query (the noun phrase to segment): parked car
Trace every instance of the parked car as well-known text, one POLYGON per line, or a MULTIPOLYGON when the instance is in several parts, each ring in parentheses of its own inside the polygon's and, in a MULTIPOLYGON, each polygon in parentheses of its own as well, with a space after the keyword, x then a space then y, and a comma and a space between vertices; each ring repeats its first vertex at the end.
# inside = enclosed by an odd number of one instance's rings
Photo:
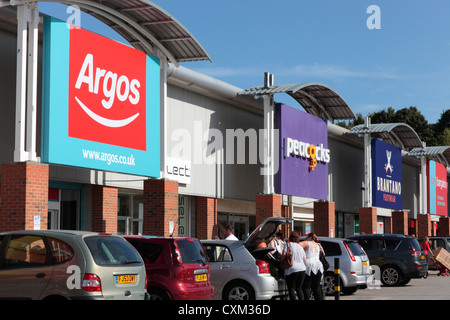
MULTIPOLYGON (((440 247, 445 249, 446 251, 450 252, 450 236, 431 236, 429 237, 430 243, 430 247, 432 251, 440 247)), ((434 263, 430 261, 428 255, 426 258, 428 264, 428 268, 436 271, 436 267, 434 263)), ((419 238, 419 241, 421 245, 424 240, 423 236, 422 238, 419 238)))
POLYGON ((395 234, 366 234, 350 236, 349 238, 356 240, 362 246, 369 257, 370 264, 380 266, 381 278, 381 282, 387 286, 398 286, 407 284, 413 278, 420 278, 427 275, 428 267, 423 251, 417 239, 410 236, 395 234))
POLYGON ((146 274, 143 261, 137 252, 129 243, 119 236, 89 232, 73 231, 31 231, 0 232, 0 299, 41 299, 45 300, 54 299, 144 299, 149 296, 146 291, 146 274))
POLYGON ((339 258, 340 280, 343 294, 352 294, 356 292, 360 286, 365 286, 372 274, 372 269, 370 265, 368 257, 357 241, 346 239, 337 238, 319 237, 319 241, 325 252, 326 259, 330 265, 329 269, 324 273, 324 283, 323 287, 326 295, 334 295, 335 280, 334 275, 335 264, 334 262, 335 258, 339 258))
POLYGON ((274 248, 265 248, 255 249, 257 244, 262 241, 268 242, 278 229, 278 225, 290 223, 291 219, 279 217, 272 217, 266 219, 261 225, 257 227, 249 237, 244 242, 240 241, 218 240, 201 240, 204 246, 210 261, 211 269, 211 280, 215 288, 215 299, 232 300, 266 300, 283 297, 287 295, 287 287, 283 276, 279 269, 279 263, 270 253, 274 248))
POLYGON ((194 238, 151 237, 149 236, 125 236, 123 237, 133 245, 143 258, 148 277, 147 287, 151 300, 212 300, 214 297, 214 287, 211 282, 210 267, 204 248, 198 239, 194 238))

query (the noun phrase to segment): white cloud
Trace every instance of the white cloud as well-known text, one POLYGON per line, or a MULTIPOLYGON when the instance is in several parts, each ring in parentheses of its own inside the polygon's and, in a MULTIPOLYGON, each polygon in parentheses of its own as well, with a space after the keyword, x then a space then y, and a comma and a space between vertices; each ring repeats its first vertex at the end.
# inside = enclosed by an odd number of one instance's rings
POLYGON ((331 64, 321 64, 315 63, 308 65, 304 64, 291 67, 283 67, 271 68, 270 66, 264 69, 256 67, 213 67, 195 68, 196 71, 215 77, 257 76, 261 76, 264 72, 268 70, 276 76, 285 77, 312 77, 329 79, 344 78, 368 78, 391 79, 399 78, 399 76, 390 70, 385 70, 378 68, 374 70, 355 70, 342 66, 331 64))

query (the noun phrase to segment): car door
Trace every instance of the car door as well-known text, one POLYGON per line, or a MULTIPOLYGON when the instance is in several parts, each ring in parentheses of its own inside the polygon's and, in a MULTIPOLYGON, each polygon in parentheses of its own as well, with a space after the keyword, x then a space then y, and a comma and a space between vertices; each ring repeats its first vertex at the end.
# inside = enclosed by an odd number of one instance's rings
POLYGON ((209 258, 210 262, 211 281, 214 286, 217 293, 221 292, 233 267, 233 258, 230 249, 226 246, 221 244, 217 244, 203 243, 203 245, 209 258))
POLYGON ((23 299, 38 299, 46 287, 52 275, 53 269, 51 257, 46 243, 42 237, 38 235, 16 234, 9 236, 5 236, 0 247, 2 249, 0 255, 0 299, 4 298, 23 299))

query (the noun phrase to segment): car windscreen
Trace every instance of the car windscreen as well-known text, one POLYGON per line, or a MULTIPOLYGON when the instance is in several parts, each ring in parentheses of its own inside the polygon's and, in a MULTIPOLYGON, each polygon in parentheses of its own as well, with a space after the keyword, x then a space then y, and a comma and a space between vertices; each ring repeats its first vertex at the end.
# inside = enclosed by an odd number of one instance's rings
POLYGON ((419 251, 419 252, 423 250, 420 245, 417 239, 411 239, 410 243, 413 250, 419 251))
POLYGON ((142 259, 130 244, 122 238, 110 236, 91 236, 84 239, 93 257, 96 264, 102 266, 132 265, 142 265, 142 259))
POLYGON ((357 242, 349 241, 347 242, 346 242, 349 247, 354 255, 356 256, 365 255, 365 253, 361 247, 357 242))
POLYGON ((206 255, 203 248, 201 244, 198 240, 187 239, 185 240, 177 240, 176 243, 180 252, 182 261, 184 263, 192 263, 197 262, 205 264, 207 261, 206 255))

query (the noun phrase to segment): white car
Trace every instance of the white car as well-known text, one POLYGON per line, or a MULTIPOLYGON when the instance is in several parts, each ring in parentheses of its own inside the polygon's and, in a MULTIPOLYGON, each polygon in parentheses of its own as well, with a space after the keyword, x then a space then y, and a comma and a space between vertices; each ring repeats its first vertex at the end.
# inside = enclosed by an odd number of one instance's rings
POLYGON ((212 240, 203 240, 201 241, 206 250, 208 256, 210 260, 211 280, 215 288, 215 300, 267 300, 279 297, 283 297, 287 295, 287 287, 285 283, 284 277, 280 276, 276 260, 269 253, 273 248, 254 249, 259 240, 266 242, 275 234, 280 224, 285 224, 290 223, 290 219, 281 217, 268 218, 244 241, 212 240))

